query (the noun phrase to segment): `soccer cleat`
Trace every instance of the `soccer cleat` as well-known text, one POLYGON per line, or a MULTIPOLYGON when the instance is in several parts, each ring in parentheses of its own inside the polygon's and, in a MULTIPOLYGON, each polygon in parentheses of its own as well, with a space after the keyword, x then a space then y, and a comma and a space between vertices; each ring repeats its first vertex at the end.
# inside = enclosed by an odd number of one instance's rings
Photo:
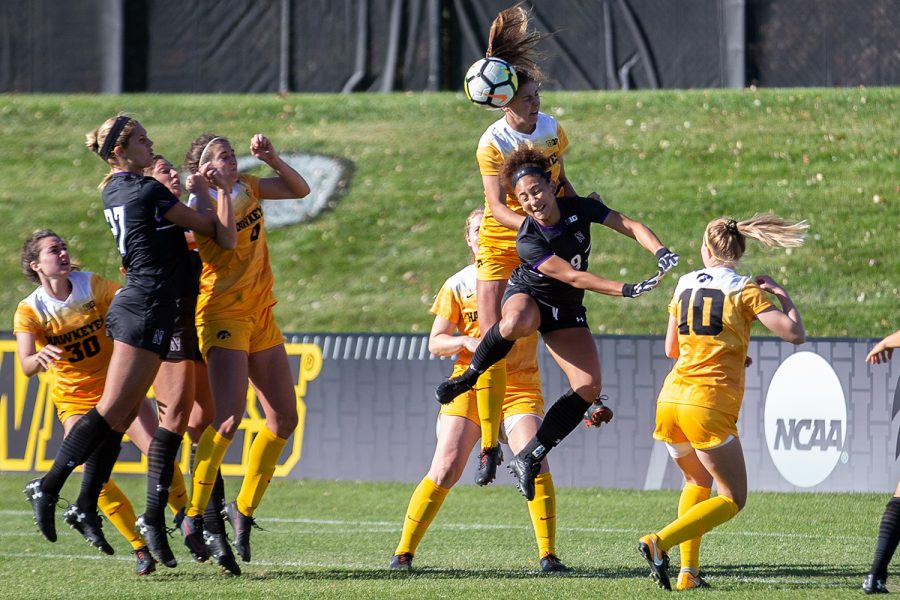
POLYGON ((134 550, 136 561, 135 571, 136 575, 141 576, 148 575, 156 571, 156 562, 150 552, 148 547, 145 545, 134 550))
POLYGON ((71 527, 81 534, 88 543, 98 549, 105 554, 110 555, 114 555, 114 549, 107 541, 102 531, 102 522, 99 516, 96 512, 87 512, 83 511, 75 504, 69 504, 63 514, 63 520, 71 527))
POLYGON ((56 542, 57 538, 55 523, 55 507, 58 500, 58 495, 54 495, 43 492, 42 487, 42 478, 36 478, 27 483, 24 492, 26 499, 32 504, 34 520, 39 530, 46 539, 51 542, 56 542))
POLYGON ((660 588, 671 591, 671 585, 668 574, 669 559, 666 553, 658 547, 658 543, 659 537, 655 534, 649 534, 639 539, 638 550, 641 555, 647 562, 651 569, 650 576, 657 584, 660 588))
POLYGON ((882 579, 876 578, 874 574, 868 574, 862 585, 862 590, 867 594, 883 594, 890 593, 886 586, 886 579, 882 579))
POLYGON ((412 566, 413 554, 406 552, 404 553, 392 555, 389 568, 392 570, 403 571, 412 571, 412 566))
POLYGON ((241 575, 241 570, 235 558, 228 540, 226 534, 222 533, 218 534, 214 534, 204 530, 204 540, 210 555, 223 570, 233 575, 237 576, 241 575))
POLYGON ((200 562, 205 562, 209 559, 210 555, 203 538, 203 518, 201 514, 193 517, 189 517, 185 514, 184 509, 181 509, 174 519, 175 526, 179 528, 183 536, 183 541, 195 561, 200 562))
POLYGON ((508 467, 509 470, 517 480, 517 486, 521 494, 529 501, 533 500, 535 495, 535 479, 540 470, 540 462, 533 462, 530 455, 523 458, 516 456, 509 462, 508 467))
POLYGON ((558 557, 551 553, 546 553, 540 560, 541 571, 545 573, 561 573, 568 572, 571 570, 565 565, 564 565, 558 557))
POLYGON ((497 467, 503 463, 503 453, 499 444, 493 447, 483 448, 478 455, 479 461, 475 477, 475 483, 481 486, 485 486, 492 482, 496 477, 497 467))
POLYGON ((165 526, 162 524, 157 525, 147 522, 146 517, 143 513, 137 519, 135 526, 138 532, 146 541, 152 555, 157 560, 167 567, 172 568, 177 567, 177 562, 168 543, 168 532, 165 526))
POLYGON ((613 411, 604 404, 604 400, 608 400, 607 396, 603 395, 595 400, 588 408, 585 413, 583 419, 586 426, 589 427, 599 428, 602 424, 610 422, 613 417, 613 411))
POLYGON ((678 576, 676 583, 676 590, 681 591, 693 589, 707 589, 711 588, 710 584, 706 582, 703 578, 688 571, 681 571, 678 576))
POLYGON ((250 562, 251 558, 250 538, 251 528, 261 529, 256 523, 254 518, 241 513, 234 501, 226 505, 224 512, 227 519, 233 527, 235 538, 232 543, 243 562, 250 562))
POLYGON ((473 387, 475 383, 470 374, 470 369, 468 369, 456 377, 452 377, 438 385, 435 392, 435 397, 438 402, 443 405, 448 404, 454 400, 455 398, 468 391, 473 387))

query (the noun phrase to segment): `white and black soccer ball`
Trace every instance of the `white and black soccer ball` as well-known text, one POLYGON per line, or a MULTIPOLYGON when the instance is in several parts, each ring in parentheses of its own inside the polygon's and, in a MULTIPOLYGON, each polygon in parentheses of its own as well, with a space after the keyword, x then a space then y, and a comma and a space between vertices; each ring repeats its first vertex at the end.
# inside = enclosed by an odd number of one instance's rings
POLYGON ((467 98, 474 103, 489 108, 501 108, 507 105, 512 99, 517 89, 518 83, 517 75, 514 68, 506 61, 496 58, 483 58, 472 64, 465 75, 464 88, 467 98))

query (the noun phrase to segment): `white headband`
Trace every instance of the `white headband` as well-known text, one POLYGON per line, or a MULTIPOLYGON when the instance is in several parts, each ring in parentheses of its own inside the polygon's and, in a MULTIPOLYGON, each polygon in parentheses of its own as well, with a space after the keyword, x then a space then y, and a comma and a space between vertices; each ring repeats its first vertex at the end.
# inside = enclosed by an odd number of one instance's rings
POLYGON ((213 137, 205 146, 201 153, 199 161, 198 166, 201 166, 209 161, 205 159, 207 154, 212 144, 221 141, 226 141, 225 138, 219 137, 213 137))

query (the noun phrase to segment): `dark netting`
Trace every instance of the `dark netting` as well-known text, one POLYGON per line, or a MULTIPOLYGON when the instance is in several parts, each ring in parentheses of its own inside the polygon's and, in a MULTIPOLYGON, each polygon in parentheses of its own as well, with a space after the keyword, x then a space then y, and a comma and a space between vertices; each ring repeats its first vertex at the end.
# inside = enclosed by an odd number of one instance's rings
POLYGON ((900 28, 900 7, 895 0, 796 0, 789 2, 774 0, 747 0, 748 40, 748 82, 763 86, 896 85, 900 80, 900 44, 897 32, 900 28))

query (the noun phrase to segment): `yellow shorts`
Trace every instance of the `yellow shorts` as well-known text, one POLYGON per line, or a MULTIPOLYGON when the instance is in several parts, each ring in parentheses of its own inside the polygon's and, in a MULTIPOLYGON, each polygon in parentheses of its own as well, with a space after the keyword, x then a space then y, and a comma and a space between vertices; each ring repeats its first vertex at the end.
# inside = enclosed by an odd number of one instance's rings
MULTIPOLYGON (((544 416, 544 402, 540 386, 529 385, 525 386, 516 386, 515 382, 511 383, 507 382, 506 393, 502 407, 502 419, 521 414, 532 414, 540 417, 544 416)), ((480 420, 478 414, 476 393, 473 389, 459 396, 449 403, 441 407, 440 414, 464 417, 480 426, 480 420)), ((458 375, 456 367, 452 376, 458 375)), ((460 373, 465 369, 459 369, 460 373)))
POLYGON ((285 339, 274 320, 273 307, 269 306, 254 313, 241 318, 235 318, 220 320, 213 320, 202 323, 197 322, 197 331, 201 352, 205 358, 210 348, 215 347, 236 350, 240 350, 250 353, 266 350, 284 343, 285 339))
POLYGON ((62 400, 54 400, 54 403, 60 423, 64 423, 73 416, 80 416, 85 414, 96 407, 100 397, 90 399, 77 398, 75 399, 69 398, 62 400))
POLYGON ((514 248, 510 249, 497 247, 487 243, 479 246, 479 250, 476 259, 476 278, 483 281, 495 281, 508 279, 512 272, 521 262, 514 248))
POLYGON ((721 411, 705 407, 669 402, 659 402, 657 406, 654 439, 671 444, 689 442, 693 448, 703 450, 717 447, 729 440, 729 436, 738 439, 737 417, 721 411))

